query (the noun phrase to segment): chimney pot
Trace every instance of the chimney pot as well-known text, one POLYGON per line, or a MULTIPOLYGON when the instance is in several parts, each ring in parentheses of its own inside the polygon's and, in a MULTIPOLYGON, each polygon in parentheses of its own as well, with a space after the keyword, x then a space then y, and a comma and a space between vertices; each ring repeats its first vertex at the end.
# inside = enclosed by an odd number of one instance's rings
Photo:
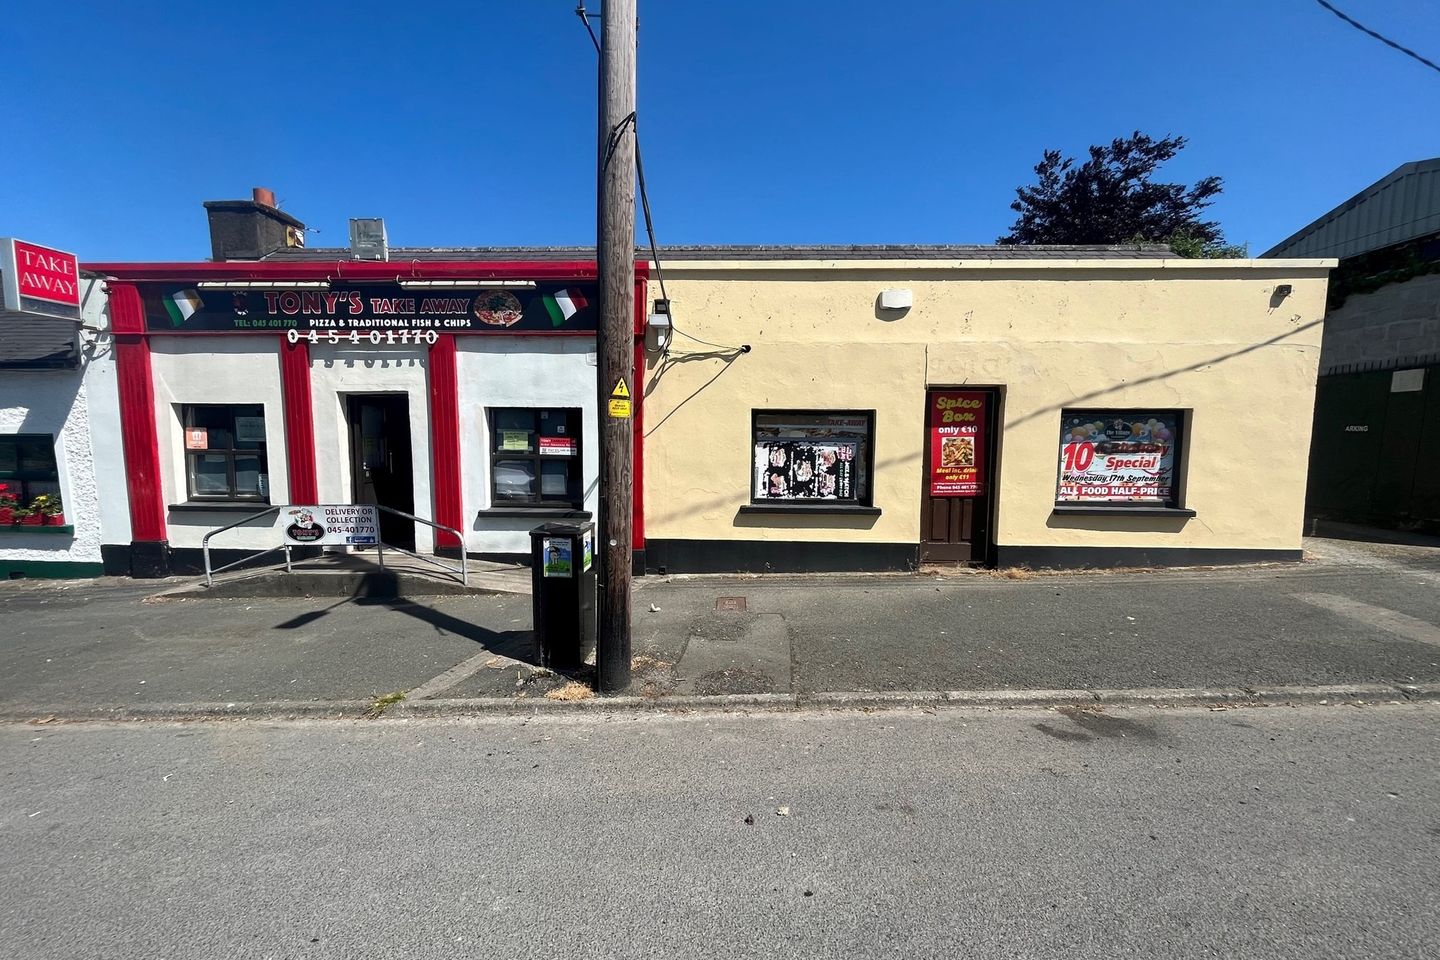
POLYGON ((252 190, 252 197, 255 202, 274 208, 276 205, 274 192, 270 189, 263 187, 254 187, 252 190))

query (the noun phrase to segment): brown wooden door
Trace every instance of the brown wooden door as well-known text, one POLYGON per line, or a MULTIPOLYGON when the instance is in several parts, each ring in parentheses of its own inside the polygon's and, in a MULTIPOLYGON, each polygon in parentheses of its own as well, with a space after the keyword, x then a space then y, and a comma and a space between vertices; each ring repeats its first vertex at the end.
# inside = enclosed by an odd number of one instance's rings
POLYGON ((937 395, 954 395, 958 391, 934 389, 927 392, 922 482, 921 561, 933 563, 986 563, 990 555, 989 533, 995 456, 994 437, 998 396, 995 391, 970 388, 962 391, 966 395, 984 395, 984 408, 975 412, 978 417, 979 432, 974 435, 974 456, 978 469, 979 493, 966 495, 936 495, 932 488, 935 448, 932 437, 942 415, 937 408, 937 395))

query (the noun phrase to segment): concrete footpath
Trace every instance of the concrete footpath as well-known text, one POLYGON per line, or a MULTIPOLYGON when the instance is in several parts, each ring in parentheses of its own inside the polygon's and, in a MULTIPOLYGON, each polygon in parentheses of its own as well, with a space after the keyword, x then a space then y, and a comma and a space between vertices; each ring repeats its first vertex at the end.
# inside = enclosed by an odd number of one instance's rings
POLYGON ((529 597, 513 595, 443 596, 398 600, 310 597, 251 600, 156 596, 179 584, 117 580, 0 583, 0 719, 257 715, 380 715, 572 706, 579 709, 718 706, 756 708, 835 703, 1046 703, 1078 700, 1237 701, 1430 698, 1440 692, 1440 545, 1367 543, 1311 538, 1304 564, 1219 569, 1056 574, 1021 571, 927 573, 899 576, 650 578, 637 582, 635 597, 635 683, 627 698, 588 698, 582 686, 538 668, 532 649, 529 597))

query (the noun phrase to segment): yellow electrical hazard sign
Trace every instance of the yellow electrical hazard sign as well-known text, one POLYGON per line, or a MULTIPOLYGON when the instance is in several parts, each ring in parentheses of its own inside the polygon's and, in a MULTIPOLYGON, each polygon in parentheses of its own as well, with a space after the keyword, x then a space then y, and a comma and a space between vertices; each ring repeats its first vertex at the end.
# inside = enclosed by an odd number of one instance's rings
POLYGON ((608 415, 612 418, 630 418, 632 414, 632 404, 630 392, 624 378, 620 378, 617 382, 610 396, 608 403, 608 415))

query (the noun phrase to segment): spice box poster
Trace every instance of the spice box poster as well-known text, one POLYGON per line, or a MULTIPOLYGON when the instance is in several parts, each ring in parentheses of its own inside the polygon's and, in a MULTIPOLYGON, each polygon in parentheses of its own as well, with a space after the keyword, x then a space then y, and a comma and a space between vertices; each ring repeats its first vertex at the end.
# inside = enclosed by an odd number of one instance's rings
POLYGON ((930 495, 938 497, 981 496, 984 492, 984 435, 987 412, 988 394, 976 391, 932 392, 929 412, 930 434, 930 495))

